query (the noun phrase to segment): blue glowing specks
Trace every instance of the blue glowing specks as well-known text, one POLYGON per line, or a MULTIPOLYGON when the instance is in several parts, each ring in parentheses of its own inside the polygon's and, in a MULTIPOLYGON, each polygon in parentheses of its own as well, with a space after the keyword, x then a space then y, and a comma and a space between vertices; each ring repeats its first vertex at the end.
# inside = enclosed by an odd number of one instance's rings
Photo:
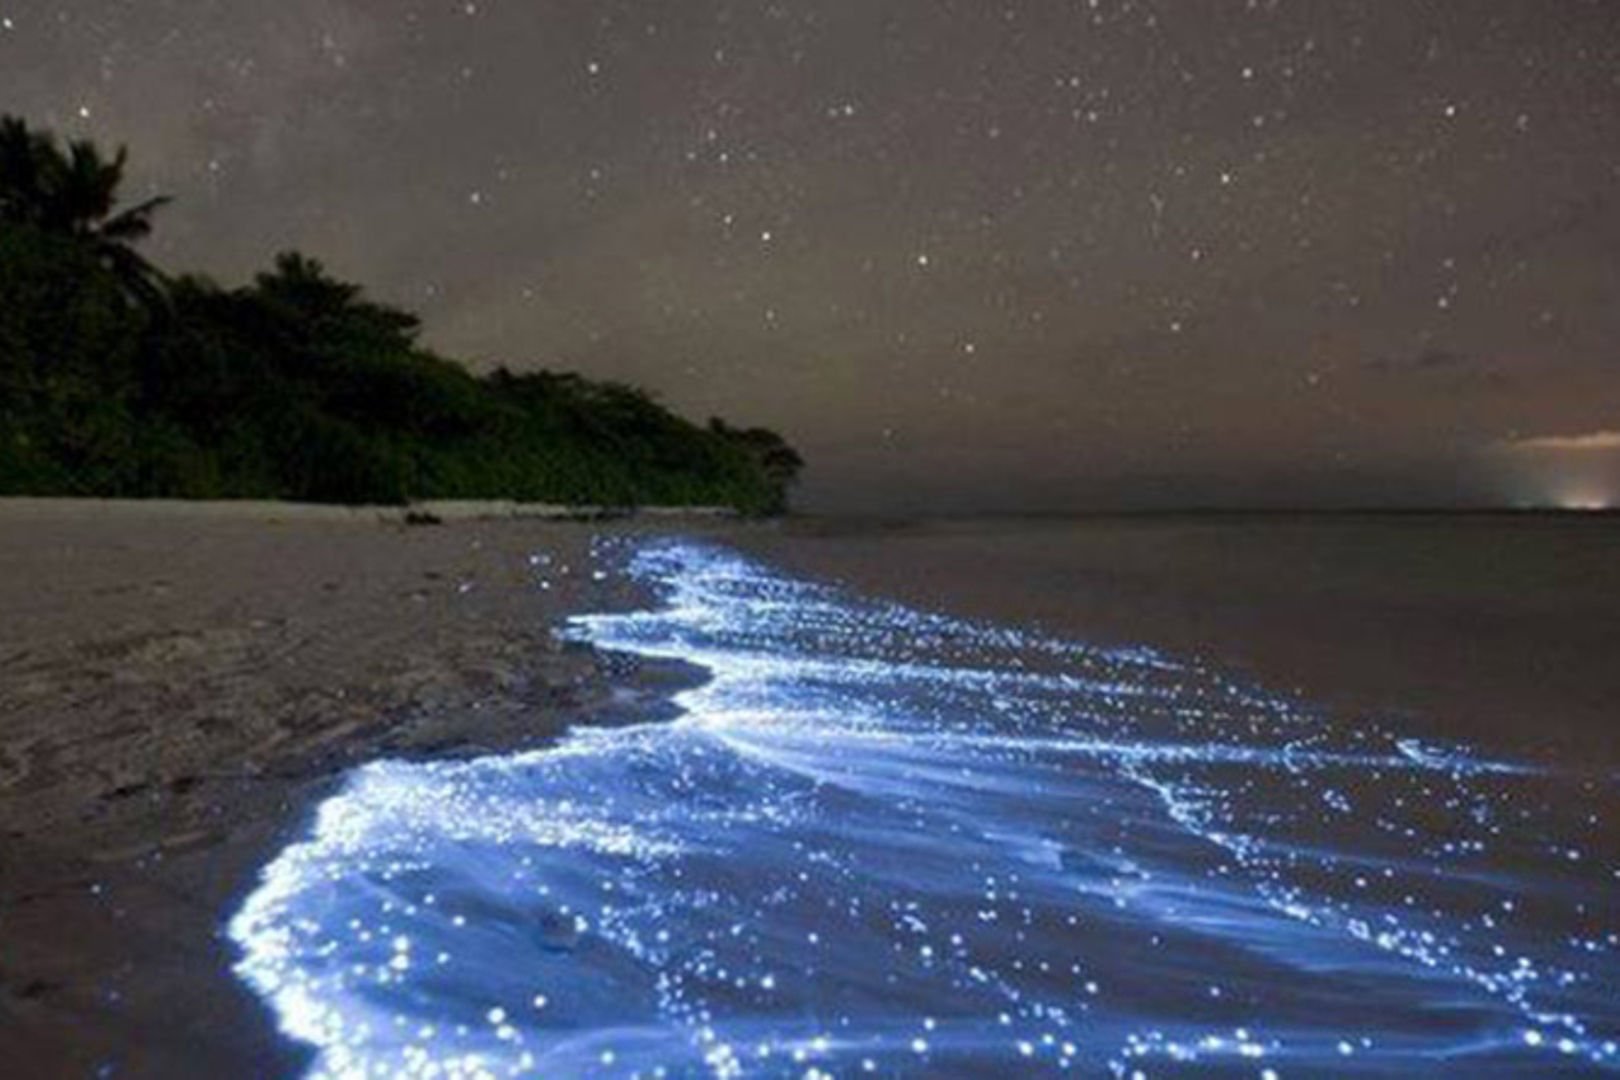
POLYGON ((286 1033, 317 1048, 316 1073, 335 1076, 762 1076, 1142 1074, 1199 1064, 1253 1076, 1429 1071, 1437 1064, 1544 1074, 1617 1068, 1620 992, 1613 861, 1583 840, 1617 802, 1613 782, 1577 781, 1333 720, 1150 651, 1109 651, 881 604, 778 575, 718 549, 667 542, 603 555, 660 594, 658 610, 576 618, 568 633, 605 649, 702 665, 711 680, 680 695, 677 722, 577 731, 548 751, 456 763, 368 765, 321 807, 309 837, 281 852, 230 925, 244 978, 275 1010, 286 1033), (1587 785, 1577 817, 1556 794, 1574 781, 1587 785))

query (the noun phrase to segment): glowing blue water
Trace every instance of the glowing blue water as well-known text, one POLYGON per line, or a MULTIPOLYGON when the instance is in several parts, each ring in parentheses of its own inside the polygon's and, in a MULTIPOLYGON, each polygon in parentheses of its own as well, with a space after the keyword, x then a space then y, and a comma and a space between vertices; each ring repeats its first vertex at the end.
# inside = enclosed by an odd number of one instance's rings
POLYGON ((721 550, 670 542, 607 555, 663 598, 659 610, 576 619, 568 632, 604 648, 702 665, 713 679, 677 699, 686 713, 674 723, 576 731, 553 750, 464 762, 370 764, 320 808, 311 836, 281 853, 230 925, 244 978, 274 1008, 286 1033, 317 1048, 316 1072, 334 1075, 1037 1075, 1058 1070, 1149 1077, 1212 1069, 1250 1076, 1435 1072, 1571 1074, 1620 1068, 1620 980, 1616 852, 1590 849, 1619 800, 1613 778, 1561 777, 1330 720, 1206 670, 918 612, 778 575, 721 550))

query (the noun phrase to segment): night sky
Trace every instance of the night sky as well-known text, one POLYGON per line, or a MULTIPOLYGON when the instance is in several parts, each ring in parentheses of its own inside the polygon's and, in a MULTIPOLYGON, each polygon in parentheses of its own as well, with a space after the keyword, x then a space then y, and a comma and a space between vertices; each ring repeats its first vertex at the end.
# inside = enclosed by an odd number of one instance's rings
POLYGON ((684 413, 775 426, 811 459, 800 504, 824 509, 1046 509, 1199 503, 1607 502, 1620 491, 1620 2, 1529 3, 845 0, 767 3, 496 0, 0 0, 0 110, 133 151, 130 195, 173 194, 148 253, 236 284, 292 246, 425 316, 429 343, 479 366, 558 367, 642 383, 684 413))

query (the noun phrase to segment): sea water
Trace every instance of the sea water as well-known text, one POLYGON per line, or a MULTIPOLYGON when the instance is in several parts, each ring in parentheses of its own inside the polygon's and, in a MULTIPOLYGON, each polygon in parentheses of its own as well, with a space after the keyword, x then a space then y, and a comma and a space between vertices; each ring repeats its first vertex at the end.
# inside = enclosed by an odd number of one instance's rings
POLYGON ((607 651, 698 666, 708 679, 677 696, 677 720, 574 731, 549 749, 453 763, 378 762, 357 770, 319 809, 307 837, 278 854, 228 927, 242 954, 237 971, 274 1011, 285 1034, 312 1047, 317 1076, 1034 1076, 1580 1074, 1620 1070, 1620 854, 1593 841, 1620 806, 1616 777, 1558 772, 1342 717, 1148 650, 1115 650, 909 609, 785 575, 713 545, 658 541, 604 546, 602 569, 638 580, 657 601, 646 610, 573 618, 564 633, 607 651))

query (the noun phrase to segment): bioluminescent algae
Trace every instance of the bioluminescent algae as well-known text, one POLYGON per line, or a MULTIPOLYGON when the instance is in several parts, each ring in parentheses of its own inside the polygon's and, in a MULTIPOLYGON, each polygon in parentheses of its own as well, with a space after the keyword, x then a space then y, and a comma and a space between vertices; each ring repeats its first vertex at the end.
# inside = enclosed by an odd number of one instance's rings
POLYGON ((274 1008, 285 1033, 316 1048, 315 1073, 327 1075, 757 1076, 1114 1074, 1161 1075, 1581 1074, 1620 1068, 1618 854, 1591 846, 1618 799, 1614 779, 1559 775, 1329 718, 1221 676, 1144 651, 1113 652, 875 602, 777 574, 721 549, 670 542, 602 553, 661 596, 658 610, 576 618, 567 633, 605 649, 701 665, 710 681, 678 696, 678 721, 574 732, 552 750, 455 763, 377 763, 361 769, 319 811, 310 836, 279 854, 230 926, 244 979, 274 1008))

